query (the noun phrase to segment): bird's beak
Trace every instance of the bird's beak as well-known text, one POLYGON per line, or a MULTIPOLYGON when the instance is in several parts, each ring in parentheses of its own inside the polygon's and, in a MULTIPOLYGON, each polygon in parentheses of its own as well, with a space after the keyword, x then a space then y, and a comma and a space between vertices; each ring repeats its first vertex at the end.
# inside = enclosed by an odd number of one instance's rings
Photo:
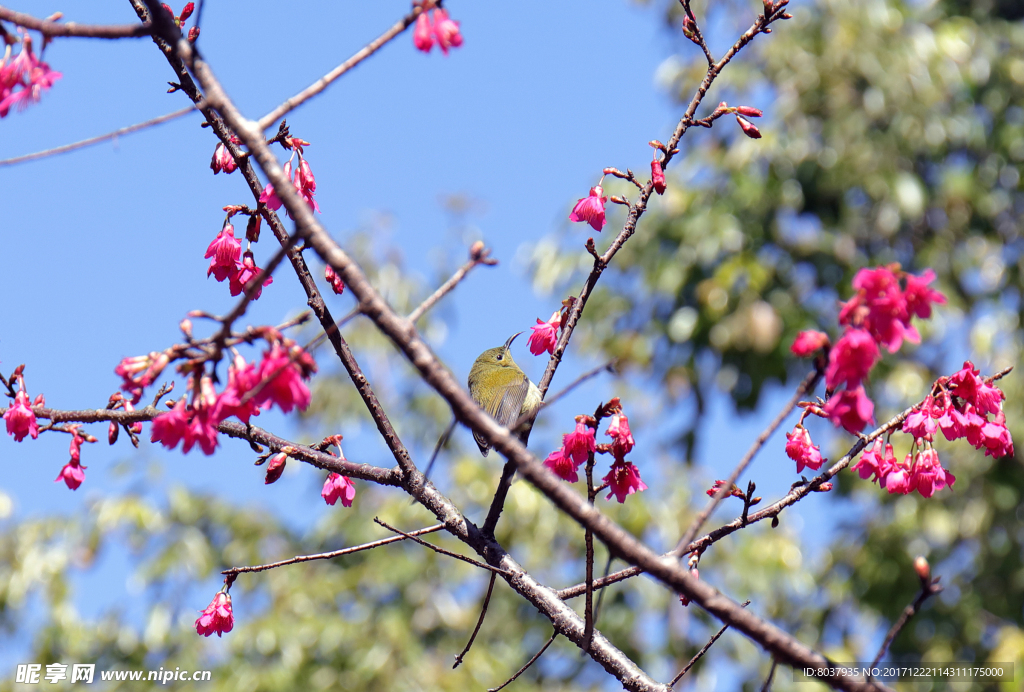
POLYGON ((512 343, 519 335, 524 332, 520 332, 513 335, 505 342, 504 347, 505 351, 509 350, 512 343))

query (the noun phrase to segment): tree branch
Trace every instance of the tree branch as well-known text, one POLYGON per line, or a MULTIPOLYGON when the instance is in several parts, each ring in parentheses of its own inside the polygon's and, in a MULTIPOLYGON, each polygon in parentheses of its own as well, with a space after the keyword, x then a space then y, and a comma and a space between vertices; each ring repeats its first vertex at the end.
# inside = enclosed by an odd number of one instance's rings
POLYGON ((37 31, 48 37, 79 37, 108 39, 137 38, 150 35, 151 29, 149 23, 120 25, 82 25, 72 22, 62 24, 52 21, 44 20, 0 6, 0 20, 5 20, 28 29, 37 31))
POLYGON ((167 122, 190 113, 197 109, 194 105, 189 107, 98 136, 38 152, 0 160, 0 167, 7 166, 65 153, 109 140, 116 139, 121 136, 167 122))

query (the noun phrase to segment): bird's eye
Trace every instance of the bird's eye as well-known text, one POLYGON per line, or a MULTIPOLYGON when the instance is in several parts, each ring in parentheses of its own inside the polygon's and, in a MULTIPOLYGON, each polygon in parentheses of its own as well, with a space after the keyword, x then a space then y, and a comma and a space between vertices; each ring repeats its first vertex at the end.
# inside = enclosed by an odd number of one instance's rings
POLYGON ((504 356, 500 354, 495 358, 499 361, 502 361, 503 357, 504 356))

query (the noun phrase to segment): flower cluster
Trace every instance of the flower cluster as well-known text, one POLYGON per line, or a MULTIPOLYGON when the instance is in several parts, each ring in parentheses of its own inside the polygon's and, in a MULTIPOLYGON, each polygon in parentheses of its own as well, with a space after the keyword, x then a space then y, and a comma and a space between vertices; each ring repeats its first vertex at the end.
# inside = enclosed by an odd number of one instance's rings
POLYGON ((591 188, 588 196, 577 201, 569 217, 570 222, 588 222, 594 230, 600 232, 606 224, 605 205, 608 198, 603 195, 603 189, 600 183, 591 188))
POLYGON ((24 34, 20 52, 12 58, 12 45, 7 45, 0 62, 0 118, 6 117, 12 107, 17 106, 20 111, 30 104, 38 102, 43 92, 51 88, 55 81, 61 77, 61 73, 51 70, 49 65, 38 58, 33 51, 31 36, 24 34))
MULTIPOLYGON (((229 281, 229 289, 232 296, 243 294, 259 276, 262 270, 256 265, 252 251, 248 248, 243 255, 241 248, 241 242, 234 234, 234 228, 230 221, 225 221, 222 229, 209 245, 203 258, 211 260, 207 276, 213 275, 218 282, 229 281)), ((273 277, 267 276, 260 286, 256 288, 252 296, 253 301, 261 296, 262 287, 273 284, 273 277)))
POLYGON ((234 621, 230 594, 225 591, 217 592, 217 594, 195 622, 196 630, 198 634, 208 637, 215 633, 220 637, 224 633, 229 632, 233 629, 234 621))
POLYGON ((282 337, 276 330, 268 329, 263 332, 270 345, 259 364, 247 363, 242 356, 236 355, 228 370, 228 384, 220 393, 216 392, 212 378, 206 374, 191 377, 188 384, 192 389, 191 401, 187 404, 185 396, 178 400, 171 410, 154 418, 150 439, 172 449, 182 442, 182 451, 187 454, 197 444, 207 456, 213 453, 217 445, 217 425, 232 415, 247 425, 252 416, 259 415, 261 408, 276 405, 286 414, 295 408, 306 409, 310 403, 311 394, 304 382, 316 371, 316 364, 308 353, 292 340, 282 337))
POLYGON ((936 381, 932 393, 906 417, 901 430, 914 437, 913 447, 902 461, 896 460, 891 443, 883 446, 880 438, 852 467, 864 480, 871 476, 890 493, 908 494, 915 491, 927 498, 943 488, 954 484, 955 476, 942 467, 937 453, 932 444, 936 432, 940 431, 948 441, 964 438, 978 449, 984 449, 986 454, 997 458, 1013 455, 1014 451, 1011 435, 1005 424, 1005 416, 1002 409, 1003 392, 986 379, 981 378, 971 362, 967 360, 960 371, 936 381))
POLYGON ((548 456, 544 463, 557 476, 569 482, 578 482, 578 468, 596 453, 611 453, 614 460, 608 474, 601 480, 610 491, 606 499, 614 497, 622 504, 628 495, 647 489, 635 464, 625 460, 625 456, 633 449, 635 442, 630 430, 627 416, 622 411, 619 399, 615 398, 600 409, 600 417, 609 417, 610 421, 605 433, 612 438, 612 443, 600 444, 596 443, 597 420, 589 415, 576 416, 576 427, 574 431, 563 436, 563 446, 548 456))
POLYGON ((426 53, 430 52, 436 43, 444 54, 448 55, 449 49, 453 47, 459 47, 463 44, 463 40, 458 23, 450 18, 446 10, 442 8, 437 8, 430 11, 423 11, 417 18, 413 33, 413 43, 416 48, 426 53))
MULTIPOLYGON (((834 425, 853 433, 859 432, 873 419, 874 404, 866 395, 863 384, 872 368, 881 358, 880 345, 892 353, 899 349, 905 339, 916 344, 921 339, 911 320, 913 316, 930 318, 932 304, 942 304, 947 300, 941 293, 927 286, 936 276, 930 269, 919 277, 903 271, 896 264, 882 267, 860 269, 852 281, 856 294, 841 306, 839 321, 846 329, 843 335, 829 350, 825 375, 827 391, 832 394, 822 409, 812 408, 812 412, 828 417, 834 425)), ((808 356, 829 345, 830 341, 825 333, 814 331, 799 333, 791 348, 793 353, 800 356, 808 356)), ((800 459, 792 455, 801 466, 800 459)), ((819 467, 805 464, 814 469, 819 467)))

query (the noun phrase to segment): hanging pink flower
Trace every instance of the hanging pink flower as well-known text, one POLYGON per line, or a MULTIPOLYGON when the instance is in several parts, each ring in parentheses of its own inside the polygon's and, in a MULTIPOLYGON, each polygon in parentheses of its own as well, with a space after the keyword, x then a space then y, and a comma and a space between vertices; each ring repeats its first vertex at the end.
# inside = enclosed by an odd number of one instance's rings
POLYGON ((326 503, 333 506, 340 499, 344 507, 351 507, 355 496, 355 487, 352 481, 348 478, 336 473, 330 473, 323 487, 321 494, 326 503))
POLYGON ((624 459, 625 455, 631 451, 635 445, 635 441, 631 433, 627 416, 621 412, 612 415, 610 422, 605 434, 613 437, 612 448, 613 455, 616 460, 624 459))
POLYGON ((563 448, 565 456, 570 457, 578 465, 584 462, 588 459, 589 454, 596 451, 595 430, 585 422, 587 417, 583 416, 577 416, 577 423, 574 432, 563 435, 563 448))
POLYGON ((36 416, 29 405, 28 395, 23 388, 17 392, 14 401, 3 416, 6 422, 7 433, 13 436, 16 442, 22 441, 25 437, 30 435, 34 439, 38 439, 39 431, 36 416))
POLYGON ((544 461, 544 465, 563 480, 574 483, 578 481, 578 476, 577 471, 579 464, 572 459, 572 457, 565 454, 563 449, 561 448, 552 452, 544 461))
POLYGON ((579 200, 574 207, 569 217, 571 222, 588 222, 595 231, 601 231, 606 224, 605 209, 607 198, 603 196, 603 190, 601 185, 592 187, 588 196, 579 200))
POLYGON ((241 253, 241 244, 234 234, 234 227, 230 222, 226 222, 218 234, 208 247, 204 257, 212 260, 208 269, 208 277, 212 274, 219 283, 239 273, 239 257, 241 253))
POLYGON ((606 499, 615 496, 618 502, 623 503, 627 496, 636 492, 642 491, 648 488, 641 479, 637 467, 630 462, 624 462, 616 460, 613 464, 609 473, 603 478, 603 482, 609 485, 610 492, 606 499))
POLYGON ((220 637, 224 633, 231 632, 234 623, 231 599, 229 594, 223 591, 218 593, 196 621, 195 626, 198 634, 208 637, 215 633, 220 637))
POLYGON ((438 45, 444 54, 447 55, 451 47, 460 47, 463 43, 463 38, 460 31, 459 23, 450 19, 446 10, 440 8, 433 10, 433 24, 434 32, 438 45))
POLYGON ((72 458, 62 469, 60 473, 54 482, 64 481, 69 489, 75 490, 85 481, 85 475, 84 471, 87 467, 82 466, 77 459, 72 458))
MULTIPOLYGON (((262 271, 255 263, 252 251, 248 251, 243 254, 241 264, 238 268, 236 273, 230 276, 229 286, 230 294, 234 296, 240 295, 248 289, 250 283, 256 280, 262 271)), ((256 289, 252 296, 252 300, 256 300, 260 298, 262 293, 262 288, 273 283, 273 276, 267 276, 260 287, 256 289)))
POLYGON ((786 451, 788 456, 797 463, 797 473, 802 473, 805 468, 816 470, 820 469, 825 460, 822 456, 818 446, 813 445, 809 432, 799 423, 791 432, 786 434, 787 438, 786 451))
POLYGON ((860 432, 869 421, 873 420, 874 403, 865 395, 863 387, 859 387, 854 390, 844 390, 832 396, 823 409, 834 425, 842 427, 850 433, 860 432))
POLYGON ((425 11, 420 13, 415 23, 413 34, 413 43, 416 48, 428 54, 434 45, 434 34, 432 24, 429 17, 429 12, 425 11))

